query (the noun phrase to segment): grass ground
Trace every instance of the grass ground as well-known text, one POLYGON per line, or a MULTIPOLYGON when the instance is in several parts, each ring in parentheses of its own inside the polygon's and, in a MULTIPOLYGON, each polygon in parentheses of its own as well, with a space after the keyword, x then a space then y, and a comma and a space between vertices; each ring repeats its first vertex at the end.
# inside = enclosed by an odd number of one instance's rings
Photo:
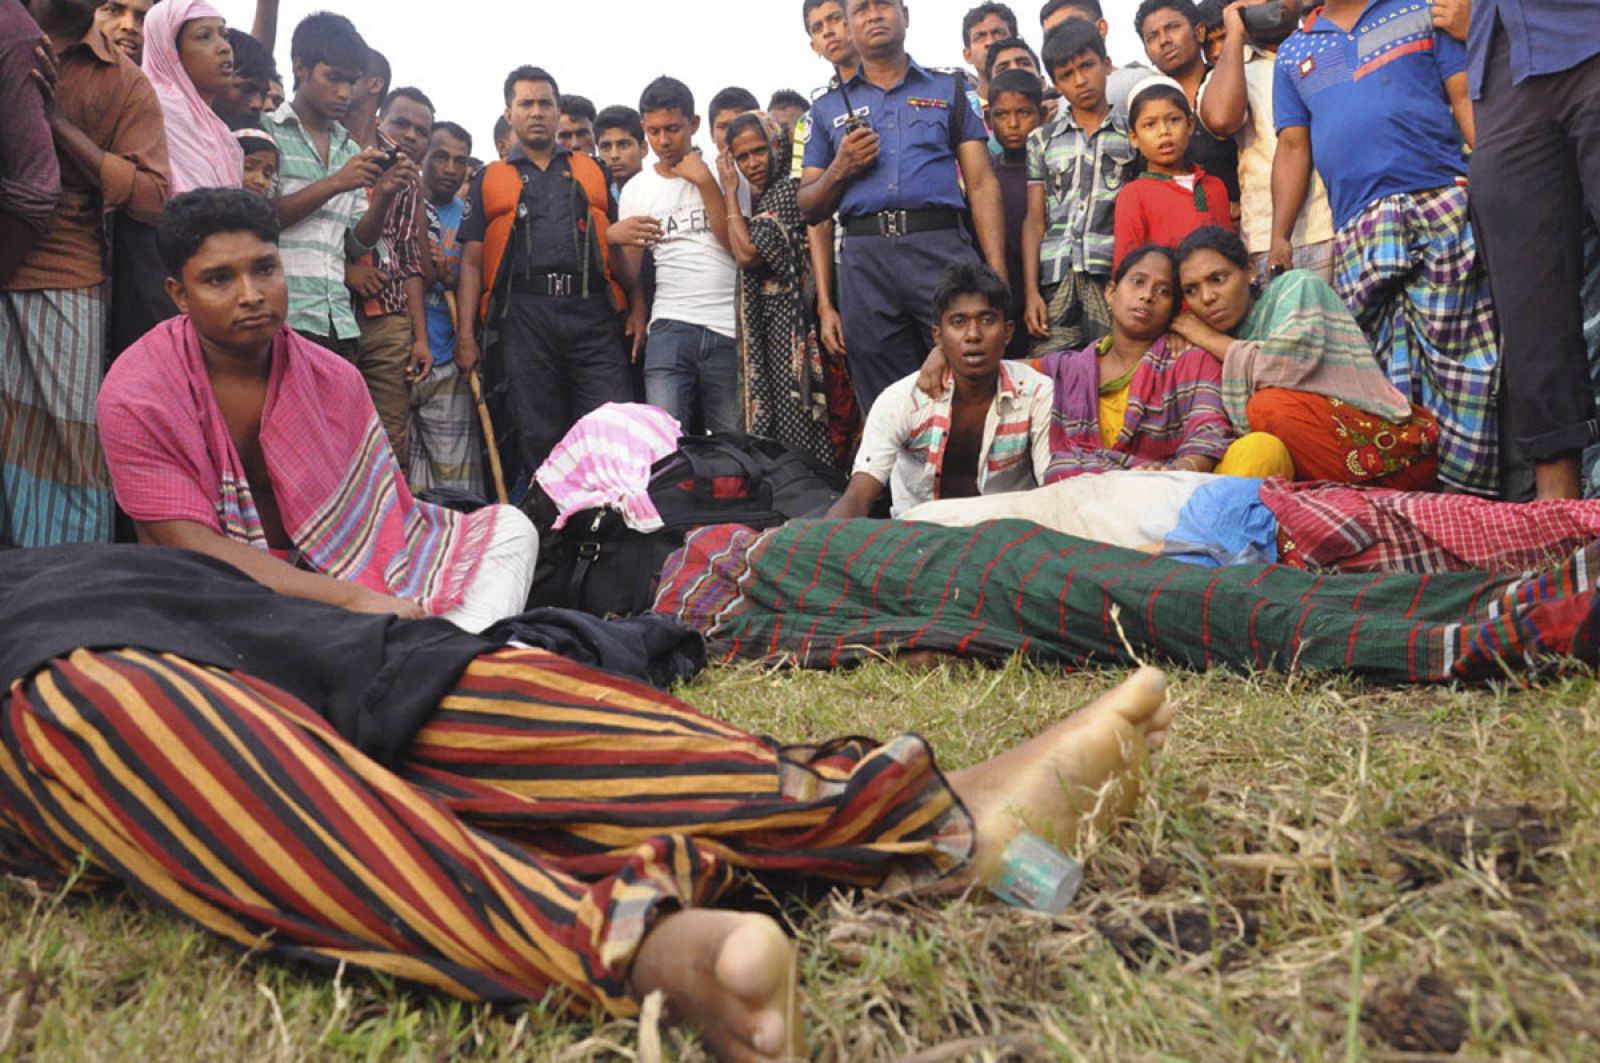
MULTIPOLYGON (((1182 714, 1133 820, 1111 837, 1084 840, 1085 889, 1064 918, 1035 917, 976 897, 916 906, 839 893, 789 903, 784 912, 802 942, 805 1011, 818 1059, 1351 1060, 1600 1059, 1600 689, 1592 679, 1552 681, 1530 691, 1370 690, 1350 680, 1175 673, 1182 714)), ((69 1059, 473 1058, 572 1059, 637 1057, 642 1033, 632 1022, 564 1021, 543 1010, 507 1017, 351 972, 336 980, 239 955, 118 893, 58 896, 12 879, 0 882, 0 1056, 69 1059)), ((952 666, 924 673, 877 663, 847 674, 775 673, 748 667, 714 669, 685 693, 704 709, 784 741, 915 729, 931 738, 946 767, 959 767, 999 750, 1112 685, 1120 676, 952 666)), ((703 1059, 695 1045, 668 1032, 668 1055, 703 1059)))

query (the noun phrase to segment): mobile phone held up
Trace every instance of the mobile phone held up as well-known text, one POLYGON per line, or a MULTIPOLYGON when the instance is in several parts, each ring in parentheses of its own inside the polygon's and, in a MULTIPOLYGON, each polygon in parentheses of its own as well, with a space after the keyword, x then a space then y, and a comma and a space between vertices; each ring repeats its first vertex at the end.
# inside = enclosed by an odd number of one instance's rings
POLYGON ((1250 5, 1240 10, 1241 19, 1247 32, 1256 38, 1269 37, 1283 26, 1287 17, 1286 6, 1279 0, 1267 0, 1267 2, 1250 5))
POLYGON ((398 162, 400 155, 400 150, 398 146, 385 149, 384 157, 379 161, 380 172, 386 172, 390 169, 398 162))

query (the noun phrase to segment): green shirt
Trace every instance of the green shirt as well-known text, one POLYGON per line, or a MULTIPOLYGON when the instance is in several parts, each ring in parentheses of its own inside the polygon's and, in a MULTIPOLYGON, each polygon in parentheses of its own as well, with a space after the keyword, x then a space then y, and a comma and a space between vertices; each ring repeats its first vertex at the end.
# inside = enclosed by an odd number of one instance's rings
MULTIPOLYGON (((280 237, 280 250, 289 290, 289 326, 299 332, 350 340, 360 335, 349 291, 345 286, 346 232, 354 228, 368 209, 368 197, 364 188, 336 195, 294 225, 284 228, 280 237)), ((276 112, 262 117, 266 130, 276 138, 280 156, 275 195, 280 198, 293 194, 331 175, 362 150, 340 123, 329 124, 329 157, 326 166, 305 131, 291 103, 286 101, 276 112)))

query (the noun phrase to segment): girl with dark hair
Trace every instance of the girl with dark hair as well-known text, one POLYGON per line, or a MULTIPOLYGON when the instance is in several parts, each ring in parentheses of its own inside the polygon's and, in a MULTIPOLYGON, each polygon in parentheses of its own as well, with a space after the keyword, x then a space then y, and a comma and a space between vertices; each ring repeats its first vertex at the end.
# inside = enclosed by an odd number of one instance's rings
POLYGON ((1235 433, 1271 433, 1287 447, 1297 479, 1362 483, 1408 490, 1428 490, 1437 487, 1439 429, 1434 416, 1409 402, 1384 374, 1358 324, 1335 290, 1309 270, 1293 270, 1274 278, 1257 292, 1246 248, 1233 232, 1210 226, 1192 233, 1177 250, 1182 293, 1189 305, 1173 324, 1174 331, 1221 363, 1221 397, 1235 433))
POLYGON ((1106 294, 1112 317, 1112 334, 1081 351, 1047 355, 1039 360, 1038 368, 1053 380, 1055 389, 1051 444, 1053 454, 1046 480, 1052 482, 1078 473, 1134 468, 1186 470, 1244 476, 1293 475, 1283 444, 1259 433, 1236 440, 1222 402, 1220 365, 1204 350, 1190 346, 1169 331, 1178 302, 1176 260, 1170 248, 1152 244, 1129 250, 1116 269, 1106 294))
POLYGON ((727 130, 727 150, 717 159, 729 217, 729 247, 740 267, 737 306, 742 420, 748 432, 781 441, 830 464, 841 463, 852 440, 831 438, 827 378, 822 351, 804 296, 810 263, 805 224, 797 203, 798 180, 790 177, 792 142, 782 126, 762 112, 745 112, 734 119, 727 130), (741 174, 752 192, 752 217, 745 220, 737 202, 741 174))
POLYGON ((1120 263, 1130 249, 1146 243, 1158 243, 1173 247, 1197 228, 1210 225, 1232 228, 1228 190, 1220 179, 1187 160, 1190 141, 1195 132, 1195 117, 1182 88, 1171 78, 1156 76, 1143 80, 1129 96, 1129 137, 1145 161, 1146 170, 1119 192, 1115 213, 1114 263, 1120 263))

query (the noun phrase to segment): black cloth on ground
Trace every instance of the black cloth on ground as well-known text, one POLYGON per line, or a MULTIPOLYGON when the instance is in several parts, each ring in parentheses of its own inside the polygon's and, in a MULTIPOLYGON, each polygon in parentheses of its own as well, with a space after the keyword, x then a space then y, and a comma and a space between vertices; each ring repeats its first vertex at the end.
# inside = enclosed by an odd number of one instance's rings
POLYGON ((576 662, 612 672, 666 690, 679 681, 688 681, 706 668, 707 660, 703 639, 698 632, 659 615, 647 614, 628 618, 604 619, 576 610, 545 607, 500 620, 484 632, 484 637, 497 641, 513 641, 553 652, 576 662))
POLYGON ((471 661, 494 645, 443 620, 400 621, 397 617, 355 613, 337 607, 275 593, 224 563, 189 551, 149 546, 78 545, 0 551, 0 677, 5 689, 52 660, 80 649, 138 648, 249 674, 297 696, 366 754, 385 764, 397 760, 471 661))

